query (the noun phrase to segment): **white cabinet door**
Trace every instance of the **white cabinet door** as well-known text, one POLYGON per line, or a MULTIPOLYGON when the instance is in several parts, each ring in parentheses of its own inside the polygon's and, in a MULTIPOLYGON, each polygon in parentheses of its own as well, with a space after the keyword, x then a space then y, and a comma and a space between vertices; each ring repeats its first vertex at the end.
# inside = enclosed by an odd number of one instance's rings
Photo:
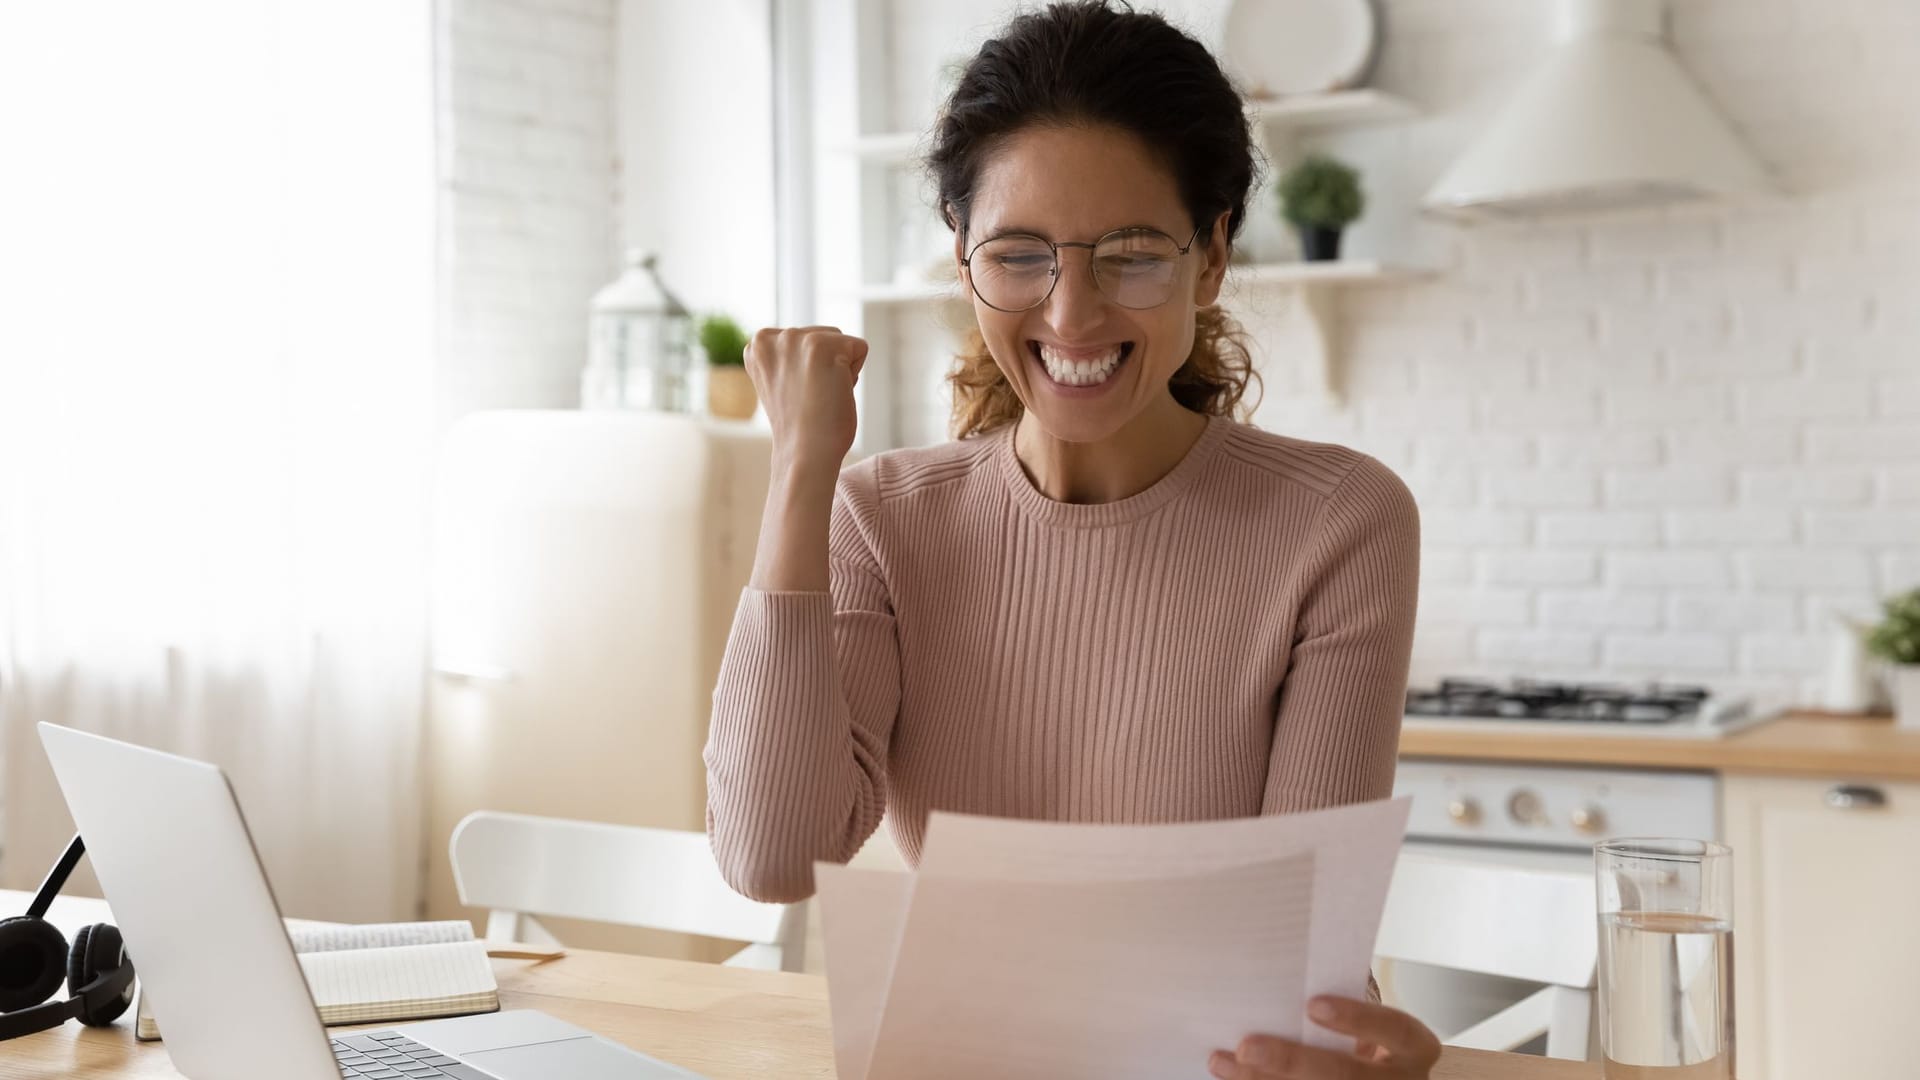
POLYGON ((1742 1080, 1798 1080, 1809 1077, 1845 1077, 1849 1080, 1910 1080, 1916 1073, 1914 1043, 1920 1011, 1920 784, 1730 776, 1724 781, 1726 831, 1734 852, 1736 881, 1735 978, 1738 1067, 1742 1080))
MULTIPOLYGON (((446 845, 454 825, 471 810, 488 809, 679 829, 704 829, 705 777, 701 756, 719 663, 741 588, 748 580, 768 478, 770 442, 750 426, 651 412, 504 411, 471 415, 449 431, 437 476, 434 666, 426 749, 429 913, 436 918, 472 916, 457 904, 446 845)), ((580 947, 620 947, 613 931, 570 927, 562 939, 580 947)))

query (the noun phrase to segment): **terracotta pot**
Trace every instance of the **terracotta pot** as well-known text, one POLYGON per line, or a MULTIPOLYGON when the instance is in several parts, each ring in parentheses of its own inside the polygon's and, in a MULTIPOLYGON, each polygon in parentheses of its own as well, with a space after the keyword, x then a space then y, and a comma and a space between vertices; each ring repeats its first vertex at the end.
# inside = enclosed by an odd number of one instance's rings
POLYGON ((727 365, 708 367, 708 409, 713 416, 730 419, 747 420, 753 416, 757 407, 757 395, 751 379, 744 366, 727 365))

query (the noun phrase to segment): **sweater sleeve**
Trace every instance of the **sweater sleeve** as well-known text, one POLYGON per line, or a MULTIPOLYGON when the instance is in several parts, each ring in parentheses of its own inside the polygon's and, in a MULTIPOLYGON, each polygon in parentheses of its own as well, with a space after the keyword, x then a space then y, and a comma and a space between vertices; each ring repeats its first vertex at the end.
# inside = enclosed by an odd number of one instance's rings
POLYGON ((1385 798, 1391 794, 1417 605, 1420 543, 1419 513, 1411 493, 1393 472, 1373 458, 1363 456, 1330 496, 1303 561, 1291 657, 1280 691, 1262 809, 1269 815, 1385 798))
POLYGON ((872 467, 865 462, 844 472, 836 490, 829 549, 830 592, 776 592, 744 588, 723 657, 713 698, 712 723, 703 756, 707 771, 707 826, 722 876, 739 892, 762 901, 793 902, 814 893, 813 861, 846 862, 878 827, 887 801, 886 758, 900 696, 897 638, 890 594, 870 545, 877 501, 871 496, 872 467))

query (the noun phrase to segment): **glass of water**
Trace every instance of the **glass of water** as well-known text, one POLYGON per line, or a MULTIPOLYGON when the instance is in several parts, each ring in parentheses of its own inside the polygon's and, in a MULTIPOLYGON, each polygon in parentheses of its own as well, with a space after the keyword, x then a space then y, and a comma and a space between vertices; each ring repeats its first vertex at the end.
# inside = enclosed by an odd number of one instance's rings
POLYGON ((1690 839, 1622 838, 1595 845, 1599 932, 1598 1013, 1600 1046, 1607 1080, 1733 1080, 1734 1071, 1732 854, 1726 845, 1690 839))

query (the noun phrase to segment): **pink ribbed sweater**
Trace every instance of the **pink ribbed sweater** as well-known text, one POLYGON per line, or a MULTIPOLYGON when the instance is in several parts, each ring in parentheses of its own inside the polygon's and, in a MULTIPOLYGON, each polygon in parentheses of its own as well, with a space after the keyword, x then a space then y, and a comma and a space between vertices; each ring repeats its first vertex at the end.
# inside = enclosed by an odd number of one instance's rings
POLYGON ((842 472, 831 519, 831 592, 743 591, 720 671, 707 750, 709 830, 721 869, 733 886, 751 897, 789 902, 812 894, 814 860, 847 861, 886 815, 905 858, 916 864, 930 810, 1087 822, 1173 822, 1280 813, 1389 796, 1415 617, 1419 543, 1418 511, 1406 487, 1379 461, 1344 447, 1291 439, 1215 416, 1182 462, 1147 490, 1113 503, 1054 502, 1034 488, 1014 454, 1011 425, 964 441, 880 454, 842 472))

